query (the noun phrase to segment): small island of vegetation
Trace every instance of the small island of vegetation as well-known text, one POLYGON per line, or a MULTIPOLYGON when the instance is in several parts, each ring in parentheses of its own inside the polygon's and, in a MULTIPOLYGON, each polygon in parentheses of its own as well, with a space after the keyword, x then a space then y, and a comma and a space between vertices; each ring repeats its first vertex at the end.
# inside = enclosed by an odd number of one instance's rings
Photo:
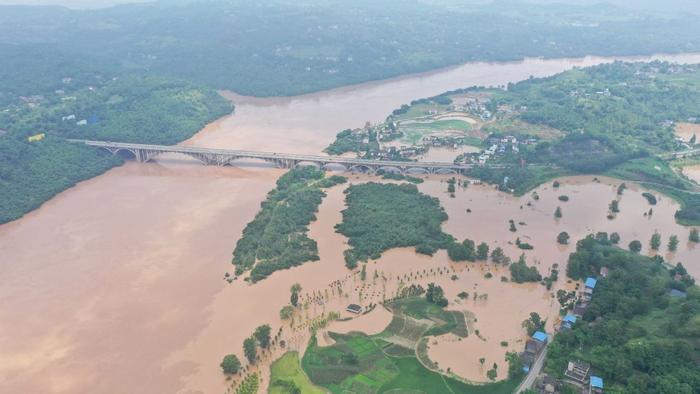
POLYGON ((346 182, 346 178, 337 175, 326 177, 324 172, 309 166, 293 169, 278 179, 276 188, 269 193, 266 200, 261 205, 261 210, 246 227, 233 252, 233 263, 236 267, 236 275, 240 275, 247 271, 252 271, 249 278, 253 283, 263 279, 278 270, 291 268, 308 261, 319 260, 316 242, 307 236, 309 223, 315 219, 315 214, 325 194, 322 189, 346 182))

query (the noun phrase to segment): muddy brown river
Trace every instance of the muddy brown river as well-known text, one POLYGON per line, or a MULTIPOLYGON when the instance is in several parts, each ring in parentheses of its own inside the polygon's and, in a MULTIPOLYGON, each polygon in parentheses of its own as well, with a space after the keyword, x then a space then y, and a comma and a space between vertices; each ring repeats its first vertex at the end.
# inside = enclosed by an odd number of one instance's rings
MULTIPOLYGON (((306 291, 323 290, 330 282, 348 277, 342 258, 345 239, 332 231, 343 207, 341 187, 330 190, 311 229, 311 236, 319 242, 320 261, 278 273, 253 287, 239 281, 229 284, 223 280, 237 239, 282 171, 249 166, 229 168, 205 167, 176 155, 148 164, 129 163, 69 189, 20 220, 0 226, 0 393, 224 393, 228 386, 218 365, 225 354, 235 352, 242 358, 242 342, 260 323, 280 327, 279 309, 288 302, 290 285, 298 281, 306 291)), ((544 60, 535 59, 503 64, 475 63, 428 73, 290 98, 258 99, 226 93, 237 104, 236 113, 211 124, 184 144, 208 147, 307 153, 319 153, 339 130, 383 119, 391 110, 411 100, 470 85, 497 85, 612 60, 590 57, 584 59, 544 60)), ((541 199, 528 208, 529 195, 518 199, 481 185, 458 191, 455 198, 447 198, 444 179, 432 178, 420 186, 421 191, 440 197, 450 217, 444 229, 459 238, 467 237, 501 246, 515 259, 518 254, 507 220, 525 223, 516 235, 536 246, 527 256, 543 273, 554 263, 563 264, 574 246, 562 247, 553 242, 558 231, 567 230, 574 240, 591 231, 619 231, 624 245, 636 238, 646 245, 653 230, 685 240, 689 230, 673 223, 673 214, 678 204, 662 196, 651 218, 642 216, 649 207, 637 188, 631 185, 620 201, 621 213, 613 221, 604 217, 618 181, 578 177, 565 179, 559 191, 546 184, 538 189, 541 199), (562 206, 563 218, 557 221, 552 217, 556 206, 562 206), (557 201, 558 194, 569 194, 570 202, 557 201)), ((494 268, 454 266, 461 279, 445 285, 450 300, 462 289, 490 293, 487 301, 454 305, 474 313, 485 341, 478 342, 472 337, 454 346, 431 342, 430 355, 443 366, 472 380, 484 380, 474 361, 483 356, 500 363, 504 349, 497 344, 506 339, 514 350, 522 338, 520 322, 533 310, 548 316, 554 308, 544 287, 501 284, 498 273, 486 283, 482 272, 494 268), (455 350, 474 355, 466 359, 456 356, 455 350)), ((371 265, 393 277, 428 266, 451 266, 443 252, 430 259, 404 248, 390 251, 371 265)), ((682 260, 696 277, 700 273, 699 252, 682 242, 672 261, 682 260)), ((367 317, 367 328, 375 333, 388 319, 378 311, 377 318, 367 317)), ((654 57, 685 62, 700 62, 700 55, 654 57)), ((289 344, 303 349, 303 338, 289 344)), ((262 361, 261 371, 269 362, 270 357, 262 361)))

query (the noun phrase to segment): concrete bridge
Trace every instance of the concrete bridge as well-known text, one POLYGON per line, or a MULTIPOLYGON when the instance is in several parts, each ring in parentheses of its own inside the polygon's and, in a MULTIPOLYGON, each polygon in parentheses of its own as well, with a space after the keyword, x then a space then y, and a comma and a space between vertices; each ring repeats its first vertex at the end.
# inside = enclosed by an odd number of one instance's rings
POLYGON ((373 173, 380 171, 399 173, 456 174, 464 174, 473 165, 457 165, 452 163, 403 161, 386 161, 350 158, 338 156, 307 155, 267 152, 215 149, 180 146, 170 146, 83 140, 70 140, 73 142, 104 149, 113 154, 131 156, 140 162, 147 162, 159 155, 166 153, 177 153, 189 156, 207 165, 215 165, 219 166, 234 165, 236 160, 245 159, 256 159, 271 163, 277 167, 287 169, 302 165, 311 165, 324 170, 334 169, 348 171, 357 171, 373 173))

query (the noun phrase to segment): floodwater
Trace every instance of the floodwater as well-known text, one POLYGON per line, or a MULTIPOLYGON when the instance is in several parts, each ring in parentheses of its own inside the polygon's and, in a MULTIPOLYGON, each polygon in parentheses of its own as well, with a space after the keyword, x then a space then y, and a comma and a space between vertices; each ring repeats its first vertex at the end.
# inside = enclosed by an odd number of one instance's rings
MULTIPOLYGON (((307 294, 328 289, 331 282, 343 280, 344 293, 333 301, 339 307, 354 300, 380 300, 398 279, 391 271, 418 270, 426 264, 448 266, 444 255, 429 259, 403 249, 387 252, 381 261, 372 263, 386 278, 366 289, 347 273, 341 257, 344 239, 331 231, 342 210, 342 187, 331 189, 311 230, 311 236, 318 241, 322 260, 276 274, 253 287, 242 281, 226 283, 222 276, 230 267, 231 252, 245 225, 251 220, 281 171, 251 167, 231 168, 204 167, 186 158, 168 157, 151 164, 130 163, 65 191, 26 217, 0 227, 0 392, 45 393, 224 393, 228 385, 217 366, 226 353, 242 354, 241 342, 260 324, 270 323, 275 331, 282 325, 277 312, 289 300, 289 285, 299 281, 307 294)), ((471 85, 497 85, 612 60, 592 57, 572 60, 529 60, 499 64, 475 63, 433 72, 290 98, 260 99, 226 94, 237 103, 236 113, 216 121, 184 144, 211 147, 319 154, 339 130, 379 121, 404 102, 471 85)), ((548 184, 540 190, 541 199, 531 208, 519 208, 525 200, 504 195, 484 186, 457 192, 455 198, 446 197, 444 180, 437 179, 420 186, 422 190, 440 197, 451 217, 444 229, 460 238, 466 236, 506 246, 508 254, 516 258, 515 247, 504 243, 517 235, 536 246, 529 254, 544 268, 554 262, 563 263, 568 250, 553 243, 557 232, 566 229, 574 239, 592 230, 620 231, 625 244, 634 237, 646 241, 655 227, 666 236, 675 233, 687 240, 687 230, 673 224, 674 203, 663 197, 650 219, 642 217, 646 202, 631 188, 622 198, 620 215, 613 221, 604 218, 615 187, 574 178, 555 193, 548 184), (526 222, 515 235, 507 231, 507 219, 526 222), (561 205, 565 216, 557 223, 552 216, 555 205, 561 205), (555 195, 565 191, 572 198, 567 204, 555 201, 555 195)), ((479 306, 466 304, 478 317, 477 326, 489 341, 511 340, 516 335, 509 331, 499 332, 479 306)), ((675 258, 685 261, 694 275, 700 273, 692 247, 682 244, 675 258)), ((304 348, 304 329, 286 329, 289 347, 304 348)), ((298 319, 307 322, 333 303, 307 308, 298 319)), ((700 62, 700 55, 654 56, 684 62, 700 62)), ((441 365, 450 366, 450 358, 437 347, 432 351, 441 365)), ((514 326, 531 307, 522 305, 513 320, 514 326)), ((471 287, 477 279, 465 274, 458 282, 471 287)), ((506 307, 494 291, 487 302, 506 307)), ((262 371, 279 349, 263 356, 262 371)), ((543 290, 537 288, 531 297, 535 303, 543 290)), ((547 305, 536 305, 533 310, 547 310, 547 305)))
POLYGON ((678 123, 675 128, 675 135, 683 140, 683 141, 688 142, 692 139, 693 136, 696 136, 697 139, 700 134, 700 124, 690 123, 678 123))

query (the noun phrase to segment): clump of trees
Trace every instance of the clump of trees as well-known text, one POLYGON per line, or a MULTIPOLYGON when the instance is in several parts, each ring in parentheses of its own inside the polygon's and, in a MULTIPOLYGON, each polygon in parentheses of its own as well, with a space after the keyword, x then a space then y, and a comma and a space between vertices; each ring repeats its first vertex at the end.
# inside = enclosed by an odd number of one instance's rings
POLYGON ((454 238, 441 230, 441 223, 447 219, 447 215, 437 199, 419 192, 416 186, 411 184, 383 184, 370 182, 351 186, 345 191, 347 207, 342 213, 344 221, 335 227, 338 232, 348 237, 348 244, 352 247, 344 252, 346 265, 351 268, 357 267, 357 262, 380 258, 382 252, 391 248, 414 246, 417 252, 431 254, 440 249, 445 249, 454 244, 454 238))
POLYGON ((293 267, 308 261, 317 261, 319 257, 316 242, 308 237, 308 225, 312 221, 325 194, 322 189, 346 182, 346 178, 338 176, 326 177, 324 172, 309 166, 294 168, 278 179, 276 188, 269 193, 265 202, 261 203, 261 210, 245 228, 235 247, 232 261, 236 268, 236 274, 240 275, 251 269, 250 280, 256 282, 267 277, 276 271, 293 267))
POLYGON ((546 324, 546 320, 542 320, 539 314, 535 312, 531 312, 529 318, 522 322, 522 327, 525 328, 528 336, 532 336, 536 331, 543 331, 546 324))
POLYGON ((477 255, 474 241, 469 239, 465 239, 462 243, 453 242, 449 245, 447 249, 448 255, 452 261, 476 261, 477 255))
POLYGON ((426 293, 426 300, 431 303, 433 303, 441 307, 445 307, 448 305, 448 301, 445 296, 442 288, 434 283, 429 283, 426 293))
POLYGON ((535 266, 527 266, 525 256, 526 255, 522 254, 517 262, 511 264, 509 267, 511 275, 511 281, 518 283, 533 282, 538 282, 542 280, 542 277, 535 266))

